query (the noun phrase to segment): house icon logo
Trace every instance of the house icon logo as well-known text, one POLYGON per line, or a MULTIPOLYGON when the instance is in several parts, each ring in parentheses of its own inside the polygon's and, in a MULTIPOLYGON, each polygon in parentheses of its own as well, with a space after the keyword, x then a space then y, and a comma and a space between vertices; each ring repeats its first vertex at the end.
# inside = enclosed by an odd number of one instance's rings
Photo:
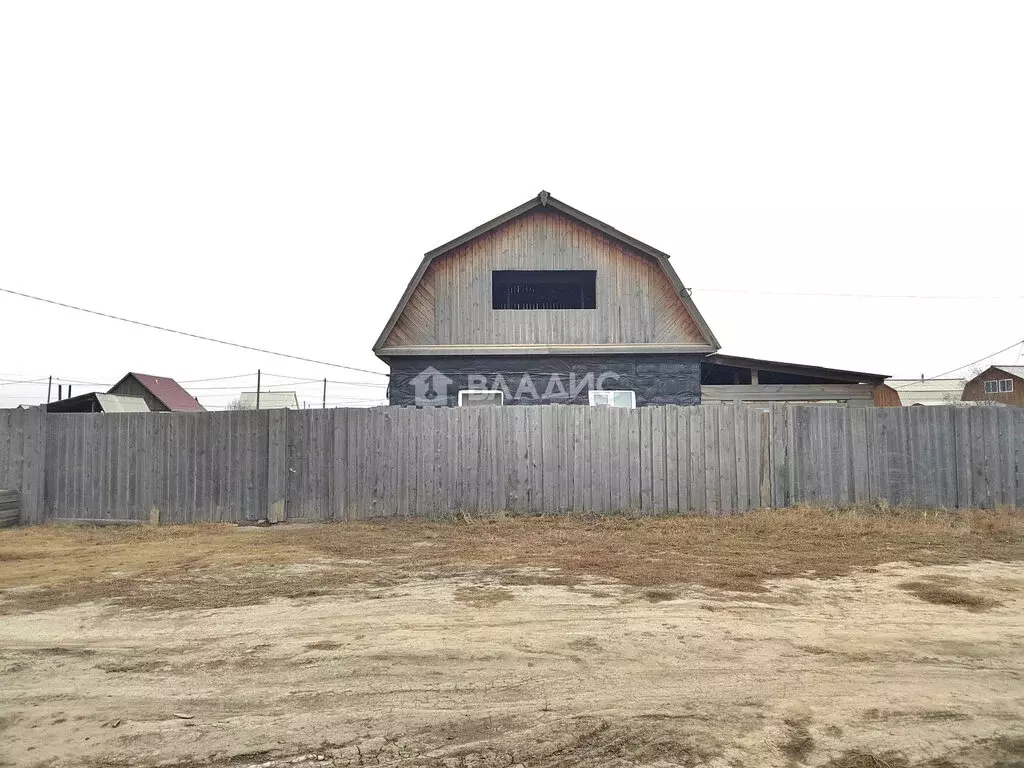
POLYGON ((410 383, 415 392, 415 402, 417 407, 425 407, 444 406, 448 405, 448 388, 454 381, 430 365, 415 377, 411 379, 410 383))

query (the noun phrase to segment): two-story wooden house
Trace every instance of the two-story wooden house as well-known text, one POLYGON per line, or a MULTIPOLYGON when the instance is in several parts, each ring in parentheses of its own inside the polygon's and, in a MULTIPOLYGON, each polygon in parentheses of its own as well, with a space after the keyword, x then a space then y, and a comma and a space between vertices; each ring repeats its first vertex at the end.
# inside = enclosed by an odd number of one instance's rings
POLYGON ((628 405, 700 403, 702 358, 720 347, 669 261, 669 256, 542 192, 538 196, 426 254, 373 348, 391 370, 390 401, 392 405, 540 404, 561 403, 628 405))

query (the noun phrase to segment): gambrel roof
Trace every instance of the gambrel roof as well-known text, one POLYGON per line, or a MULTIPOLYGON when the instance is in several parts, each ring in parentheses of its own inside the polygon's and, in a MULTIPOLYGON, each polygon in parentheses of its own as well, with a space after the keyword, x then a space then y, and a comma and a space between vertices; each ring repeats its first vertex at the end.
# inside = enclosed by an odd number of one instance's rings
MULTIPOLYGON (((435 261, 518 219, 541 209, 556 212, 598 233, 604 237, 652 260, 664 275, 692 321, 701 340, 700 351, 711 352, 719 349, 720 345, 691 298, 688 291, 669 262, 669 255, 638 240, 554 198, 547 191, 541 191, 537 196, 468 232, 426 253, 384 328, 373 347, 374 352, 379 353, 388 346, 387 342, 428 270, 435 261)), ((637 351, 630 345, 623 345, 613 350, 609 344, 609 351, 637 351)), ((643 345, 648 352, 658 345, 643 345)))

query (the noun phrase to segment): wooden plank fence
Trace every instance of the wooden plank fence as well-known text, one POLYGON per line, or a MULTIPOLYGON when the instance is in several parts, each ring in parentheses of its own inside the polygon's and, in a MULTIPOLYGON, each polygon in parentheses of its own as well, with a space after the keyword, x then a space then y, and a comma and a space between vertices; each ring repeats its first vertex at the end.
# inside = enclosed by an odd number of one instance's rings
POLYGON ((0 528, 18 524, 21 517, 21 504, 20 493, 17 491, 0 489, 0 528))
POLYGON ((521 513, 727 513, 797 504, 848 505, 885 501, 892 505, 950 508, 1024 507, 1024 408, 868 408, 772 405, 768 407, 710 405, 695 407, 663 406, 629 410, 576 406, 480 407, 456 409, 392 408, 168 414, 46 414, 40 410, 0 411, 0 488, 20 493, 21 521, 167 522, 267 520, 344 520, 386 516, 448 516, 463 511, 475 514, 505 510, 521 513))

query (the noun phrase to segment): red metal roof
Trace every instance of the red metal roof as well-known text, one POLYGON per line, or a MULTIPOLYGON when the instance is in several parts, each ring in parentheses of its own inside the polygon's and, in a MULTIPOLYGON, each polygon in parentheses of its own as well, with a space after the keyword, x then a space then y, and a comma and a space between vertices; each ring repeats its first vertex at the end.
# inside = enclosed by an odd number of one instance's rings
POLYGON ((192 412, 205 411, 204 407, 179 384, 173 378, 136 373, 127 374, 133 377, 155 397, 163 403, 170 411, 181 412, 192 412))

